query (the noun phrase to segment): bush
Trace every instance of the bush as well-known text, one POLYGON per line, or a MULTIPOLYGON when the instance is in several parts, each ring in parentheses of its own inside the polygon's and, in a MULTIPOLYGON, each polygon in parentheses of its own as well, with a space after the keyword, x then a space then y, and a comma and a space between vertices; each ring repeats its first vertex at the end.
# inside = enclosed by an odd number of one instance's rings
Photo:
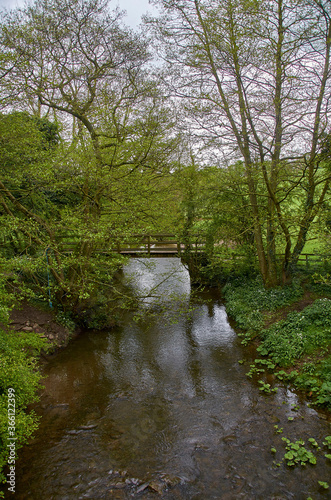
POLYGON ((278 322, 263 332, 262 337, 264 339, 261 345, 258 349, 262 355, 269 355, 273 361, 281 366, 288 366, 298 359, 319 349, 327 348, 331 340, 331 299, 324 298, 316 300, 313 304, 307 307, 302 312, 293 312, 289 314, 286 319, 278 322))
POLYGON ((9 453, 8 442, 9 444, 8 394, 13 394, 11 399, 15 400, 15 437, 17 438, 15 442, 15 450, 21 447, 29 438, 38 426, 38 418, 33 412, 27 413, 26 409, 28 404, 37 400, 37 392, 41 376, 36 367, 36 356, 42 348, 46 348, 46 341, 33 333, 25 334, 0 330, 0 364, 1 368, 0 377, 0 482, 5 482, 5 477, 3 469, 8 460, 9 453))
POLYGON ((257 278, 253 280, 242 280, 237 279, 232 281, 223 287, 222 291, 226 299, 227 309, 228 314, 234 318, 240 328, 251 331, 262 328, 264 320, 262 313, 264 310, 273 311, 280 307, 299 299, 303 294, 303 290, 297 281, 291 285, 269 289, 264 288, 261 278, 257 278))

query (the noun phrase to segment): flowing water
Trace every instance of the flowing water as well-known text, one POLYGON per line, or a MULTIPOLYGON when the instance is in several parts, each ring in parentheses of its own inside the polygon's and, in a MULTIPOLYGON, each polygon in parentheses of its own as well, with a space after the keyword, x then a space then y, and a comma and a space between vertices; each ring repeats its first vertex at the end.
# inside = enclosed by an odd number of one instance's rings
MULTIPOLYGON (((144 260, 133 259, 125 271, 126 279, 135 272, 131 287, 142 296, 164 279, 164 274, 175 265, 177 269, 161 286, 163 294, 173 307, 180 302, 182 307, 196 305, 189 314, 174 314, 162 310, 156 302, 156 289, 145 302, 145 312, 153 310, 158 313, 138 323, 132 321, 132 313, 123 313, 120 327, 105 332, 84 332, 45 366, 45 389, 35 411, 43 417, 34 441, 19 453, 16 499, 50 500, 93 499, 222 499, 330 499, 329 490, 323 490, 317 481, 331 481, 331 461, 326 459, 321 451, 317 453, 317 465, 291 468, 273 463, 281 461, 286 448, 280 437, 285 436, 292 440, 314 437, 320 445, 324 438, 331 433, 330 422, 308 407, 300 397, 286 387, 280 386, 278 392, 268 396, 261 394, 256 380, 251 381, 245 375, 254 353, 243 347, 231 326, 217 290, 209 289, 198 293, 198 297, 189 300, 190 287, 188 274, 177 259, 152 259, 156 268, 150 269, 144 260), (275 434, 274 424, 284 429, 282 434, 275 434), (170 296, 171 292, 185 296, 177 299, 170 296), (275 455, 269 450, 274 446, 277 450, 275 455), (247 362, 242 365, 237 362, 244 358, 247 362)), ((8 492, 6 498, 14 498, 8 492)))

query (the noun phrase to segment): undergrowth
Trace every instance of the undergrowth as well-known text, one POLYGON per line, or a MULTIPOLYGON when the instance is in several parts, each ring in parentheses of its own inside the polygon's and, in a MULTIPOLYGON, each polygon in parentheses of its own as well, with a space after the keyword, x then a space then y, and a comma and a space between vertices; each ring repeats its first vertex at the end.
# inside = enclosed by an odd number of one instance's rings
MULTIPOLYGON (((265 368, 275 372, 277 378, 286 383, 291 383, 300 389, 305 391, 313 400, 313 404, 331 408, 331 299, 325 297, 317 299, 303 310, 289 312, 286 317, 265 328, 265 311, 274 311, 298 301, 303 295, 304 291, 298 282, 286 287, 266 290, 259 279, 243 282, 235 281, 225 286, 223 290, 226 301, 228 314, 236 320, 237 324, 244 332, 238 335, 243 336, 242 344, 246 345, 254 338, 260 341, 258 351, 261 356, 266 356, 270 360, 265 368)), ((265 370, 262 366, 258 367, 251 365, 251 369, 247 376, 257 375, 265 370)), ((259 390, 265 390, 263 385, 259 390)))
MULTIPOLYGON (((36 400, 41 376, 37 369, 37 357, 41 350, 47 350, 47 342, 34 333, 20 333, 8 330, 10 305, 12 298, 6 291, 0 280, 0 323, 6 330, 0 327, 0 485, 6 481, 4 469, 7 463, 11 462, 11 467, 15 467, 16 452, 29 438, 38 426, 38 418, 34 413, 27 411, 27 405, 36 400)), ((4 493, 0 491, 0 499, 4 493)))
POLYGON ((5 477, 3 469, 7 462, 10 451, 8 445, 14 442, 9 436, 14 436, 15 442, 15 451, 17 451, 28 439, 36 429, 38 425, 38 420, 36 415, 32 412, 26 412, 27 405, 37 399, 37 391, 39 387, 40 375, 36 368, 36 355, 41 349, 45 347, 45 340, 34 334, 19 334, 15 332, 10 333, 0 330, 0 364, 1 368, 0 375, 0 483, 5 482, 5 477), (11 408, 12 422, 9 421, 9 408, 11 408))
POLYGON ((264 324, 264 320, 263 311, 274 311, 283 306, 288 305, 302 297, 303 293, 303 289, 298 281, 288 286, 266 289, 265 288, 261 279, 257 278, 253 280, 243 280, 238 278, 225 285, 222 290, 227 302, 227 311, 230 316, 234 317, 239 327, 245 330, 253 332, 262 328, 264 324))
POLYGON ((326 354, 331 341, 331 300, 326 298, 315 300, 312 305, 308 306, 301 312, 290 312, 285 319, 274 324, 259 335, 264 340, 258 349, 261 355, 268 355, 273 361, 281 366, 290 366, 294 361, 314 352, 318 349, 321 349, 321 355, 326 354))

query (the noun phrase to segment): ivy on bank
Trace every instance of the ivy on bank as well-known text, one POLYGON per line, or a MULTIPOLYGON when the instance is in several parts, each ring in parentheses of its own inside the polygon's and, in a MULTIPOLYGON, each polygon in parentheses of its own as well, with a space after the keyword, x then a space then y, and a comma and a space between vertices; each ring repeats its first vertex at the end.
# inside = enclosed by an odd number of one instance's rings
MULTIPOLYGON (((303 296, 304 291, 299 282, 287 287, 271 289, 265 289, 259 279, 245 281, 233 280, 222 289, 226 299, 228 314, 234 318, 240 328, 244 330, 242 343, 245 345, 254 338, 259 340, 260 344, 257 350, 263 356, 270 358, 270 365, 275 373, 276 377, 284 382, 290 382, 298 388, 305 391, 309 397, 313 398, 315 404, 324 406, 331 409, 331 357, 330 353, 331 339, 331 299, 326 297, 318 298, 310 305, 299 311, 288 312, 286 318, 275 322, 267 328, 264 327, 267 314, 297 301, 303 296)), ((249 376, 264 370, 258 369, 252 364, 249 376)))

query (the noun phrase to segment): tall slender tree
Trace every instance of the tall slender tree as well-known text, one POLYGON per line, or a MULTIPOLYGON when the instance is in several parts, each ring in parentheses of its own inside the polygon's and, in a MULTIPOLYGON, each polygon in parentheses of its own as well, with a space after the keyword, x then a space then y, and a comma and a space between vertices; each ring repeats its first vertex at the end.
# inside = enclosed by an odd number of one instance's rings
POLYGON ((329 123, 331 16, 330 3, 322 0, 228 0, 222 2, 211 0, 153 0, 162 10, 160 18, 146 19, 159 42, 160 53, 168 65, 168 83, 174 95, 183 98, 186 115, 190 111, 190 128, 195 127, 196 137, 218 157, 221 165, 228 161, 243 160, 254 230, 255 243, 261 273, 266 284, 271 285, 289 280, 305 244, 309 230, 328 192, 330 176, 320 156, 320 145, 329 123), (278 273, 276 260, 277 244, 281 244, 283 252, 282 272, 278 273), (292 219, 288 213, 288 205, 296 196, 299 201, 294 205, 292 219), (262 181, 264 189, 258 188, 262 181))

